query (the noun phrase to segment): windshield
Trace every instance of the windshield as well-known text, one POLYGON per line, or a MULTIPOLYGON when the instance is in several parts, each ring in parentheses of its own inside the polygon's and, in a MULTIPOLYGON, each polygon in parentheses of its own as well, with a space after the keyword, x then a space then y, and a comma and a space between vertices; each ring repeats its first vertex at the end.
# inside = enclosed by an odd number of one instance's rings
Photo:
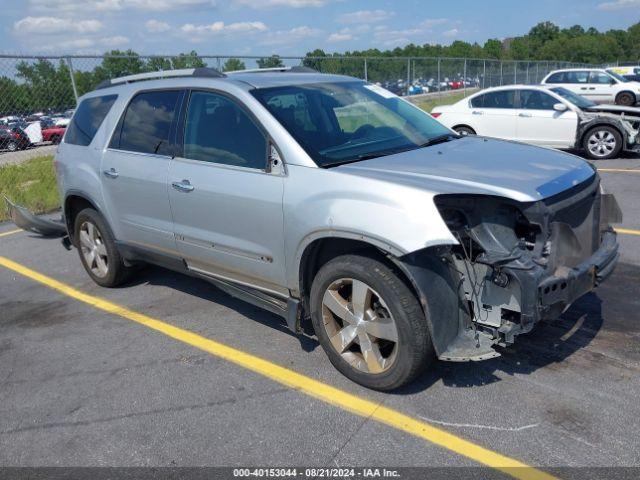
POLYGON ((621 75, 613 71, 607 71, 608 74, 616 79, 621 82, 626 83, 630 81, 621 75))
POLYGON ((597 104, 584 97, 574 93, 562 87, 556 87, 549 90, 555 93, 567 100, 578 107, 582 109, 586 109, 594 106, 597 104))
POLYGON ((423 111, 378 86, 358 81, 350 82, 324 83, 278 87, 254 90, 253 94, 289 132, 319 166, 326 167, 419 148, 438 141, 445 141, 456 137, 452 132, 423 111))

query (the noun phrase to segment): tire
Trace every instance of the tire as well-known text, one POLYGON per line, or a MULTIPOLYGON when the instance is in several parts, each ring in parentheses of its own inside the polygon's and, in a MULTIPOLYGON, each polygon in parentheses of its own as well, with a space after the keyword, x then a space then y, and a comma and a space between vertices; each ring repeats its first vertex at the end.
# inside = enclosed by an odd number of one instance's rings
POLYGON ((630 92, 621 92, 616 96, 615 100, 615 104, 625 106, 634 106, 636 102, 636 98, 634 94, 630 92))
POLYGON ((132 270, 124 265, 124 262, 115 244, 113 235, 104 218, 95 210, 91 208, 86 208, 77 214, 74 225, 74 237, 76 241, 79 255, 83 266, 94 282, 103 287, 117 287, 127 280, 132 270), (93 261, 88 249, 94 246, 93 253, 93 261), (89 237, 89 241, 85 241, 86 235, 89 237))
POLYGON ((14 141, 9 141, 6 145, 6 149, 13 152, 18 150, 18 144, 14 141))
POLYGON ((58 135, 53 135, 50 140, 51 140, 52 144, 56 145, 60 143, 61 139, 62 138, 58 135))
POLYGON ((465 136, 470 135, 476 135, 476 133, 472 128, 465 126, 457 126, 452 129, 461 135, 465 136))
POLYGON ((602 125, 594 127, 587 131, 583 138, 583 148, 589 158, 596 160, 605 160, 615 158, 621 151, 623 144, 622 136, 618 130, 609 126, 602 125))
POLYGON ((313 281, 310 297, 311 316, 313 325, 319 341, 334 367, 351 380, 368 388, 385 391, 396 389, 411 382, 430 364, 434 357, 434 351, 424 312, 415 295, 391 268, 375 259, 358 255, 343 255, 335 258, 322 266, 313 281), (366 308, 354 308, 352 303, 354 284, 359 292, 367 291, 359 297, 366 300, 366 308), (343 317, 338 316, 335 311, 341 312, 343 317), (372 321, 357 321, 364 318, 372 321), (370 353, 365 357, 365 350, 370 353), (372 331, 380 337, 372 335, 372 331))

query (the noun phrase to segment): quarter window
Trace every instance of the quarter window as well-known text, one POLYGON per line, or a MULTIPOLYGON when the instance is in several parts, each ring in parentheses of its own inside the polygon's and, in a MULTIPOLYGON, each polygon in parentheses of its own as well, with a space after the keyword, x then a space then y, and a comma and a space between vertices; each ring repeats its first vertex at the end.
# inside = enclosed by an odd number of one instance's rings
POLYGON ((104 119, 110 110, 118 95, 105 95, 107 96, 94 97, 83 100, 78 107, 67 129, 64 139, 64 143, 86 146, 90 144, 104 119))
POLYGON ((266 165, 267 153, 267 139, 246 112, 235 103, 226 97, 218 94, 207 92, 193 92, 190 99, 186 119, 184 139, 184 154, 185 158, 198 160, 221 164, 260 169, 264 169, 266 165))
POLYGON ((172 152, 170 146, 170 136, 171 125, 175 114, 177 103, 181 95, 181 91, 153 91, 137 94, 130 103, 121 121, 121 130, 116 129, 110 146, 124 150, 129 151, 151 154, 170 155, 172 152))
POLYGON ((514 108, 515 90, 501 90, 498 91, 487 93, 474 98, 470 101, 473 108, 485 108, 508 109, 514 108))
POLYGON ((553 105, 560 102, 551 96, 543 92, 535 90, 520 90, 520 104, 522 109, 537 110, 553 110, 553 105))

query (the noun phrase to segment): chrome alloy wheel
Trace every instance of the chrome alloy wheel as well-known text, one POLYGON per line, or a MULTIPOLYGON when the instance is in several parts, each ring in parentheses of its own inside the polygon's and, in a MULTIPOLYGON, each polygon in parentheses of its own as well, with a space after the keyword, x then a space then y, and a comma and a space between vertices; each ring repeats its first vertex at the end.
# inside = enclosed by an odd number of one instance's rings
POLYGON ((107 277, 109 267, 107 251, 100 232, 92 222, 86 221, 81 224, 80 231, 80 246, 82 254, 86 264, 93 274, 100 278, 107 277))
POLYGON ((343 359, 356 369, 366 373, 378 374, 388 370, 396 359, 398 347, 398 333, 395 321, 382 297, 364 282, 354 279, 342 278, 331 283, 324 293, 322 305, 323 324, 332 346, 343 359))
POLYGON ((616 138, 611 132, 604 130, 596 130, 589 138, 587 144, 590 153, 598 157, 603 157, 609 155, 616 147, 616 138))

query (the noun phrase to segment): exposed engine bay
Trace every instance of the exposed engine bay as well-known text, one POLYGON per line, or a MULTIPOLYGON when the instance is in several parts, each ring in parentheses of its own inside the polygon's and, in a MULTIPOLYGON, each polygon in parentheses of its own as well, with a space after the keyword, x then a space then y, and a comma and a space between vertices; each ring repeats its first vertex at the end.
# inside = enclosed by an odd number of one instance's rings
POLYGON ((618 129, 624 136, 623 140, 624 142, 623 148, 634 151, 640 151, 640 108, 634 107, 627 107, 616 105, 595 105, 586 109, 578 110, 578 117, 579 121, 576 138, 576 148, 580 148, 582 139, 585 132, 597 125, 608 124, 618 129))

